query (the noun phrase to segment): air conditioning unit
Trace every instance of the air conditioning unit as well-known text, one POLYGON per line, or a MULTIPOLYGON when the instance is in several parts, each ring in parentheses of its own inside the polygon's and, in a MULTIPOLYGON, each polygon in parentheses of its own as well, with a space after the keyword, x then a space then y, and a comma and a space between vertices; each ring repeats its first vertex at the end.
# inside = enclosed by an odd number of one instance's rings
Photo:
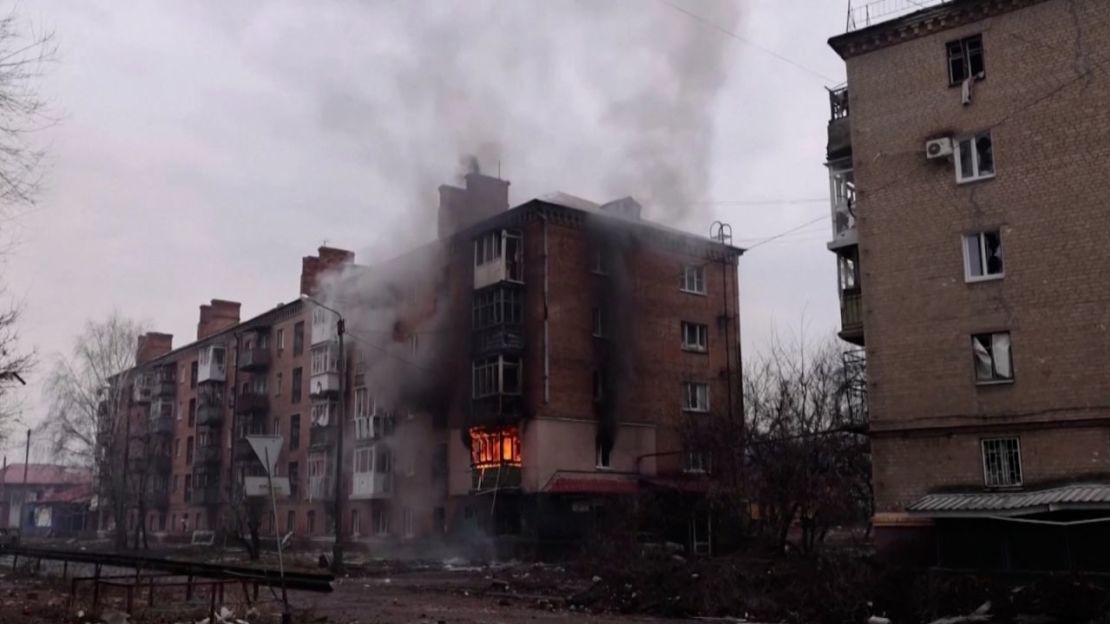
POLYGON ((926 142, 926 153, 927 159, 935 159, 947 157, 953 155, 953 144, 951 138, 943 138, 931 140, 926 142))

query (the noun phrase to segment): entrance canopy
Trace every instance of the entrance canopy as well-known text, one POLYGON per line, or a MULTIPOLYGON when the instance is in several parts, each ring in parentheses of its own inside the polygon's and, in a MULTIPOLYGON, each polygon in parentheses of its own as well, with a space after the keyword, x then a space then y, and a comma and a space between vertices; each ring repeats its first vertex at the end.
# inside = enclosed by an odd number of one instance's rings
POLYGON ((980 518, 1006 516, 1021 516, 1062 511, 1087 511, 1110 510, 1110 483, 1083 483, 1031 491, 998 491, 959 493, 940 493, 926 495, 909 506, 908 511, 915 515, 933 518, 980 518))

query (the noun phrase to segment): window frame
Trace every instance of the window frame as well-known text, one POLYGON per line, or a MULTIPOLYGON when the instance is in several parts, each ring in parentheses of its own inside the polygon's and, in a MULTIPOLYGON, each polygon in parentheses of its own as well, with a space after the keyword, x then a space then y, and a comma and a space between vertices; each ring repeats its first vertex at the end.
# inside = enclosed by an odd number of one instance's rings
POLYGON ((955 166, 956 184, 966 184, 993 179, 997 174, 998 164, 994 148, 992 130, 986 130, 959 136, 954 139, 953 159, 955 166), (981 160, 977 141, 984 136, 990 141, 991 169, 989 173, 983 174, 980 170, 981 160), (961 144, 968 141, 970 142, 972 161, 972 174, 967 177, 963 177, 963 158, 961 154, 961 144))
POLYGON ((964 234, 961 239, 963 250, 964 272, 965 282, 970 283, 998 280, 1005 278, 1005 259, 1001 228, 983 230, 964 234), (996 273, 990 273, 988 267, 989 260, 985 238, 989 234, 996 234, 999 242, 998 247, 1000 251, 999 257, 1002 264, 1002 270, 996 273), (985 272, 981 275, 972 275, 971 252, 970 244, 972 240, 978 240, 979 261, 985 272))
POLYGON ((1024 481, 1020 436, 1011 436, 1007 437, 980 438, 980 450, 984 482, 986 488, 996 489, 1018 488, 1023 487, 1024 481), (1008 471, 1001 465, 1004 457, 1007 462, 1014 458, 1006 457, 1004 454, 1012 451, 1016 460, 1017 482, 1000 482, 992 483, 990 471, 988 467, 988 443, 1005 443, 1013 441, 1013 449, 998 448, 1001 477, 1008 477, 1012 470, 1008 471))
POLYGON ((977 386, 1003 385, 1014 383, 1016 376, 1014 365, 1012 332, 1006 330, 979 332, 971 335, 972 347, 973 378, 977 386), (988 379, 980 378, 978 367, 979 363, 976 346, 982 346, 977 340, 982 337, 990 337, 990 345, 988 352, 991 359, 992 376, 988 379), (1009 338, 1008 353, 1009 376, 1004 376, 998 373, 997 364, 995 336, 1005 335, 1009 338))
POLYGON ((683 392, 682 401, 683 403, 682 408, 684 412, 697 413, 707 413, 711 411, 710 390, 709 383, 701 382, 684 381, 682 384, 683 392), (704 406, 700 405, 701 394, 695 390, 698 388, 704 388, 704 406), (689 403, 692 396, 698 400, 693 404, 689 403), (695 391, 691 395, 691 390, 695 391))
POLYGON ((612 470, 612 447, 606 450, 603 444, 597 442, 595 452, 595 469, 605 471, 612 470))
POLYGON ((708 346, 709 342, 709 330, 707 324, 698 323, 687 321, 680 321, 682 345, 682 350, 688 352, 703 354, 707 354, 709 350, 708 346), (694 329, 696 337, 701 340, 698 342, 688 342, 688 329, 694 329))
POLYGON ((692 474, 709 474, 711 471, 711 456, 708 451, 687 449, 684 455, 683 473, 692 474))
POLYGON ((707 281, 705 273, 705 265, 683 265, 682 283, 680 289, 681 292, 703 296, 707 296, 707 281), (691 287, 691 274, 693 277, 693 284, 691 287))
POLYGON ((592 309, 592 337, 604 339, 609 338, 608 329, 608 322, 606 310, 603 306, 594 306, 592 309))
POLYGON ((969 78, 973 78, 977 81, 985 79, 986 74, 985 65, 985 48, 981 32, 946 42, 945 47, 946 69, 949 87, 958 87, 969 78), (971 59, 972 55, 968 44, 975 41, 978 46, 979 63, 981 67, 979 72, 975 74, 972 73, 971 59), (958 58, 963 70, 967 74, 958 80, 953 73, 953 61, 958 58), (953 56, 953 50, 958 47, 959 57, 953 56))

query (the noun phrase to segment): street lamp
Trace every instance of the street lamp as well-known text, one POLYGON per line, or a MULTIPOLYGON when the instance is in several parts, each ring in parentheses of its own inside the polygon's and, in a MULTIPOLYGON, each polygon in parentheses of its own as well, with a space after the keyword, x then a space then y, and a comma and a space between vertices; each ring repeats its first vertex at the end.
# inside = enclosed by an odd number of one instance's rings
POLYGON ((301 298, 337 315, 338 357, 338 373, 339 377, 338 392, 338 417, 335 454, 336 460, 334 500, 334 506, 333 510, 335 542, 333 547, 332 570, 334 574, 339 574, 343 570, 342 525, 342 471, 344 440, 345 412, 345 360, 344 345, 345 319, 339 311, 322 303, 316 299, 306 294, 302 294, 301 298))

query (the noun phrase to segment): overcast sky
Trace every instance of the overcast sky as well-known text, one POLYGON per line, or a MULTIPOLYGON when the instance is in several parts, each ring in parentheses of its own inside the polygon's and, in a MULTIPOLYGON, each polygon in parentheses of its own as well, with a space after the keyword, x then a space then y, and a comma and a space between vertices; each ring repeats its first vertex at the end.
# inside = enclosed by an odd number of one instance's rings
POLYGON ((829 106, 824 88, 844 79, 843 64, 824 42, 844 29, 846 0, 539 0, 326 2, 46 0, 16 5, 18 13, 37 28, 55 31, 61 51, 41 86, 60 122, 42 134, 51 158, 39 204, 19 223, 19 245, 4 267, 4 279, 26 307, 21 329, 25 346, 36 349, 44 363, 28 379, 26 421, 41 418, 40 384, 50 357, 69 348, 87 318, 102 318, 114 308, 186 343, 194 338, 199 304, 215 297, 241 301, 245 318, 297 296, 300 260, 322 243, 354 250, 367 263, 434 236, 435 185, 455 180, 462 155, 478 154, 485 170, 511 180, 511 204, 559 189, 600 202, 628 194, 644 201, 647 216, 702 234, 716 218, 732 223, 736 245, 745 246, 818 218, 818 222, 753 250, 740 260, 742 339, 745 356, 758 353, 773 331, 795 332, 804 319, 811 335, 831 334, 838 324, 834 257, 824 246, 830 236, 827 177, 822 163, 829 106))

